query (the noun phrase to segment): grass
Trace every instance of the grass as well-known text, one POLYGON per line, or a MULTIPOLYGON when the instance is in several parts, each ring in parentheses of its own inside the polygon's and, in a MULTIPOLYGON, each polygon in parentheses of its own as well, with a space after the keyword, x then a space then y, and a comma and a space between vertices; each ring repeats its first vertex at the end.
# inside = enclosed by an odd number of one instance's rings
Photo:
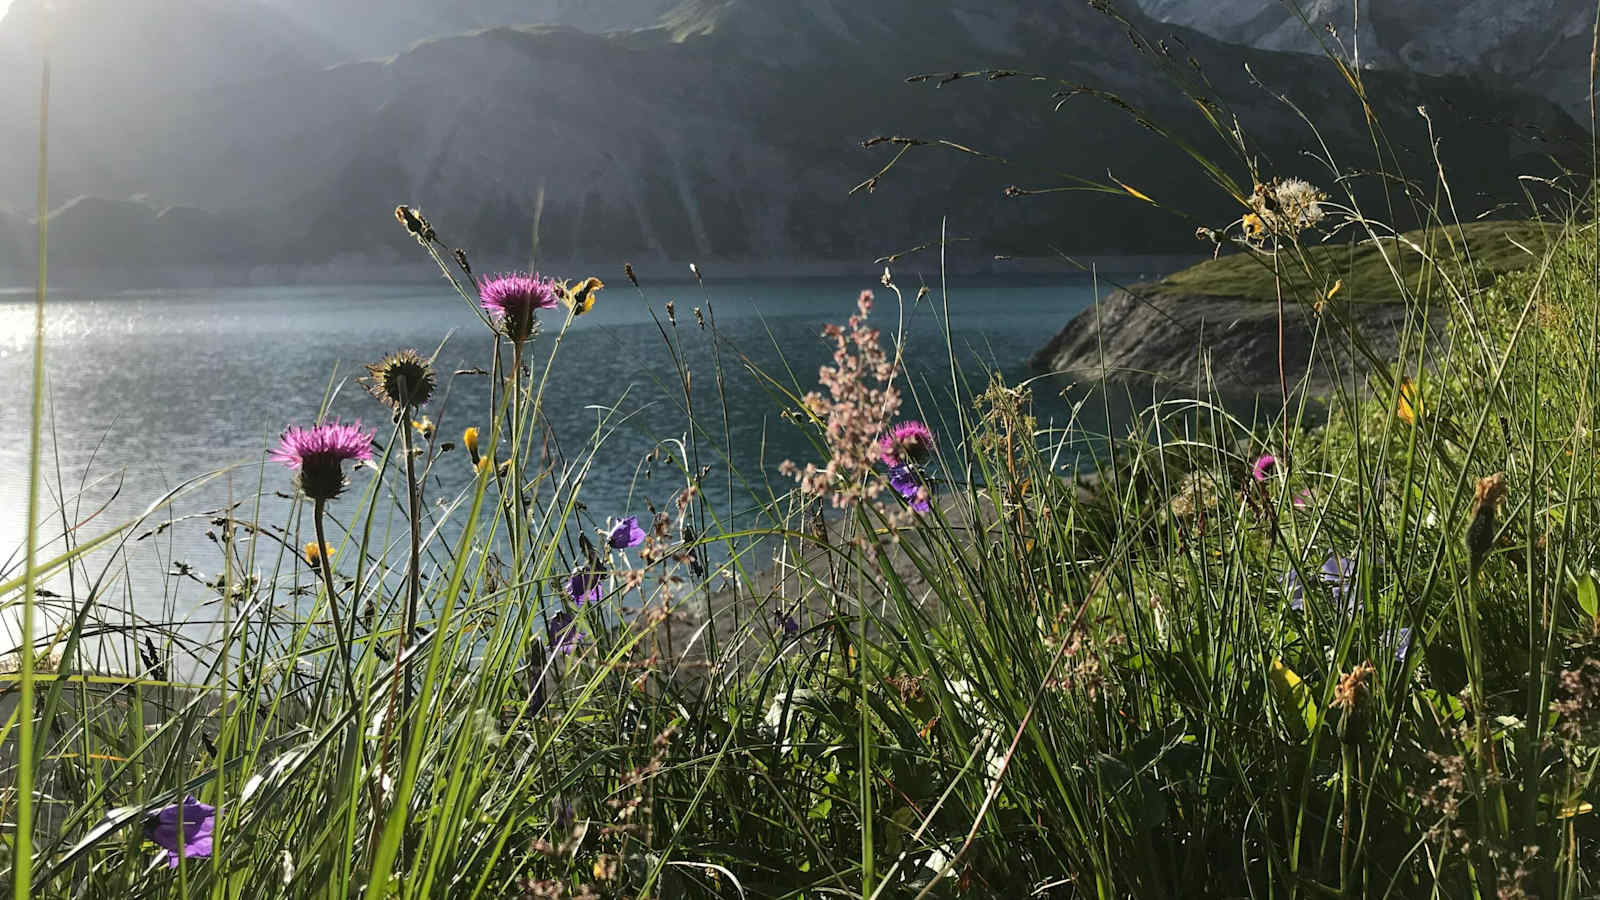
MULTIPOLYGON (((1549 224, 1528 220, 1483 221, 1413 230, 1396 237, 1350 239, 1351 231, 1304 250, 1304 266, 1280 272, 1285 291, 1292 296, 1325 296, 1339 280, 1342 294, 1361 301, 1396 301, 1428 291, 1424 280, 1437 258, 1454 258, 1456 266, 1464 263, 1457 248, 1470 247, 1474 286, 1486 286, 1500 275, 1537 265, 1552 239, 1549 224), (1405 285, 1402 290, 1391 267, 1398 268, 1405 285)), ((1262 301, 1275 300, 1278 289, 1270 254, 1246 245, 1236 245, 1226 254, 1165 277, 1150 288, 1157 295, 1230 297, 1262 301)))
MULTIPOLYGON (((183 496, 159 497, 148 516, 89 535, 51 514, 30 521, 30 561, 0 574, 0 605, 31 609, 39 578, 70 572, 69 619, 0 683, 23 693, 0 732, 8 756, 0 866, 19 897, 715 897, 1582 897, 1596 894, 1600 747, 1600 445, 1600 269, 1593 207, 1575 201, 1567 217, 1537 224, 1442 225, 1411 236, 1416 255, 1389 256, 1384 291, 1371 250, 1353 259, 1295 231, 1272 236, 1291 302, 1312 301, 1342 278, 1349 296, 1392 296, 1413 311, 1398 352, 1334 388, 1325 425, 1301 428, 1297 395, 1270 422, 1243 423, 1206 395, 1148 409, 1129 432, 1103 436, 1093 492, 1066 478, 1072 447, 1105 422, 1035 420, 1031 386, 960 366, 949 335, 937 382, 903 367, 894 283, 836 333, 836 367, 816 374, 753 370, 768 396, 728 398, 726 374, 749 359, 717 329, 713 296, 691 315, 636 291, 658 321, 681 427, 641 459, 614 459, 607 444, 628 416, 618 399, 598 396, 593 431, 551 436, 540 413, 549 391, 573 389, 559 349, 573 312, 546 313, 547 367, 502 337, 482 364, 493 387, 488 404, 416 435, 402 414, 341 497, 299 502, 278 522, 247 502, 216 514, 218 633, 202 643, 119 610, 111 592, 133 537, 183 496), (609 466, 650 467, 654 506, 641 547, 611 548, 585 482, 609 466), (811 442, 798 480, 730 457, 729 420, 768 403, 811 442), (189 795, 216 809, 212 848, 170 869, 146 822, 189 795), (934 453, 890 482, 876 437, 937 399, 952 401, 934 453), (441 445, 467 423, 480 428, 481 467, 426 503, 416 493, 434 465, 465 465, 441 445), (96 672, 85 660, 90 638, 121 648, 122 669, 96 672), (572 573, 599 574, 600 599, 578 603, 572 573), (329 549, 315 568, 300 550, 314 532, 329 549), (709 347, 712 363, 692 378, 685 359, 709 347), (1420 339, 1442 317, 1452 340, 1420 339), (1517 269, 1508 236, 1534 251, 1517 269), (694 632, 708 608, 718 627, 694 632)), ((473 310, 477 294, 425 221, 401 217, 473 310)), ((1319 354, 1363 352, 1331 314, 1319 354)), ((261 471, 260 492, 288 489, 285 471, 261 471)), ((1346 227, 1383 232, 1351 205, 1346 227)), ((1261 290, 1256 269, 1232 276, 1261 290)))

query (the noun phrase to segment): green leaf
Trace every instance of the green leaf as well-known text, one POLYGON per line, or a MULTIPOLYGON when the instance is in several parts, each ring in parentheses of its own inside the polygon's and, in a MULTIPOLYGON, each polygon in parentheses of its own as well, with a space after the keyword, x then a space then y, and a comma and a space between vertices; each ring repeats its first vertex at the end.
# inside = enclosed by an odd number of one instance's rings
POLYGON ((1307 737, 1316 729, 1320 716, 1315 699, 1303 680, 1279 659, 1272 659, 1269 671, 1269 681, 1283 719, 1293 734, 1301 740, 1307 737))
POLYGON ((1578 604, 1587 616, 1594 618, 1600 615, 1600 587, 1594 574, 1590 571, 1576 579, 1576 584, 1578 604))

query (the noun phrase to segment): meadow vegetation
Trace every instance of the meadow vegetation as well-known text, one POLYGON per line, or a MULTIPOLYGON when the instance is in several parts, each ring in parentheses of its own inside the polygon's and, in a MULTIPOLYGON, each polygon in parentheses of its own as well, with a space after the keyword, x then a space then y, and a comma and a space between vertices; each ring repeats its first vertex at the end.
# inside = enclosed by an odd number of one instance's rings
POLYGON ((728 456, 720 437, 740 407, 721 390, 723 369, 749 365, 716 326, 714 295, 694 310, 657 302, 641 284, 480 277, 417 211, 396 213, 495 339, 489 408, 425 421, 439 374, 420 353, 375 360, 367 377, 381 433, 305 421, 261 468, 261 489, 298 497, 288 521, 262 521, 247 503, 218 512, 220 629, 203 645, 150 627, 95 634, 93 605, 129 545, 183 498, 162 497, 142 519, 90 532, 63 526, 59 510, 31 516, 29 542, 42 549, 0 572, 0 600, 32 619, 42 578, 72 574, 74 614, 6 674, 3 870, 18 897, 1365 897, 1588 897, 1600 890, 1595 771, 1600 762, 1599 444, 1600 238, 1585 194, 1536 223, 1456 223, 1446 213, 1396 244, 1351 199, 1264 175, 1216 240, 1234 254, 1167 282, 1317 307, 1327 334, 1317 353, 1361 354, 1340 308, 1378 295, 1415 306, 1401 349, 1334 386, 1324 424, 1302 427, 1303 394, 1273 397, 1268 419, 1246 422, 1206 397, 1154 406, 1119 434, 1086 417, 1040 422, 1032 398, 1059 387, 1046 378, 1018 385, 950 363, 943 384, 908 378, 895 326, 904 298, 892 277, 841 303, 822 372, 756 371, 774 409, 811 439, 812 455, 770 473, 728 456), (600 390, 570 375, 558 347, 566 328, 596 302, 622 302, 630 289, 656 319, 675 377, 684 425, 643 459, 615 459, 606 442, 628 413, 617 397, 598 395, 593 433, 550 436, 539 411, 550 390, 600 390), (599 509, 585 502, 585 478, 598 467, 647 465, 654 473, 641 509, 599 509), (433 465, 472 466, 460 493, 420 503, 418 473, 433 465), (123 645, 125 669, 101 672, 78 659, 90 639, 123 645), (681 360, 695 341, 715 350, 716 369, 692 374, 681 360), (557 344, 549 367, 526 365, 536 342, 557 344), (1102 432, 1099 453, 1079 455, 1083 433, 1102 432), (1447 340, 1416 337, 1445 320, 1447 340))

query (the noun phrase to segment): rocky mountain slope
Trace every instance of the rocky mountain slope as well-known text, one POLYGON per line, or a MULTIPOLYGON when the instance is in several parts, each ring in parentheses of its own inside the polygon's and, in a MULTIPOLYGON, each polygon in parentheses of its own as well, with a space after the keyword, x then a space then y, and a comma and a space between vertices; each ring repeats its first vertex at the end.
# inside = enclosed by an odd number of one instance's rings
POLYGON ((530 24, 562 25, 596 33, 653 26, 678 0, 450 0, 262 0, 267 5, 341 49, 351 59, 393 55, 420 40, 501 25, 530 24))
POLYGON ((1142 11, 1156 19, 1190 27, 1227 41, 1269 49, 1321 54, 1325 46, 1339 46, 1362 65, 1439 74, 1471 75, 1530 90, 1560 102, 1578 119, 1588 121, 1588 68, 1596 16, 1596 6, 1588 0, 1296 0, 1280 0, 1138 0, 1142 11))
MULTIPOLYGON (((1236 204, 1172 141, 1162 139, 1122 108, 1080 93, 1063 100, 1053 93, 1080 83, 1111 91, 1215 160, 1248 188, 1249 172, 1164 73, 1206 78, 1216 113, 1237 117, 1250 137, 1249 156, 1265 173, 1319 176, 1318 137, 1262 84, 1315 112, 1320 134, 1347 170, 1400 167, 1425 179, 1432 169, 1427 126, 1415 109, 1426 103, 1463 217, 1520 196, 1519 172, 1551 173, 1550 157, 1580 162, 1587 139, 1555 106, 1459 80, 1376 73, 1367 85, 1393 157, 1374 158, 1365 116, 1331 67, 1308 67, 1303 57, 1233 47, 1197 34, 1045 0, 883 0, 868 4, 828 0, 687 0, 653 28, 600 35, 549 26, 503 27, 421 43, 391 58, 327 66, 319 44, 262 40, 260 61, 236 67, 229 78, 206 81, 164 34, 148 39, 170 55, 148 84, 175 83, 152 118, 94 115, 104 104, 67 94, 54 135, 52 197, 113 197, 121 217, 62 216, 53 246, 86 248, 58 265, 146 265, 224 259, 263 263, 382 262, 417 258, 388 213, 400 201, 422 208, 450 240, 471 250, 482 266, 525 264, 533 243, 544 260, 862 260, 936 239, 946 216, 958 256, 1191 250, 1196 223, 1220 224, 1238 216, 1236 204), (943 139, 1005 158, 986 160, 942 146, 915 146, 868 191, 849 192, 891 161, 902 147, 861 142, 879 134, 943 139), (1054 188, 1109 174, 1188 218, 1120 193, 1064 192, 1008 198, 1004 187, 1054 188), (1049 72, 1057 81, 967 79, 906 83, 907 74, 983 68, 1049 72), (206 242, 151 237, 204 216, 206 242), (1176 35, 1162 45, 1130 41, 1129 26, 1176 35), (141 236, 118 238, 117 221, 141 236)), ((0 207, 25 210, 32 197, 30 153, 0 162, 0 207)), ((114 76, 87 60, 61 61, 57 77, 92 84, 114 76)), ((0 139, 17 148, 33 145, 30 116, 0 118, 0 139)), ((123 0, 124 9, 207 7, 222 0, 123 0)), ((224 40, 229 16, 197 19, 224 40)), ((1370 199, 1382 181, 1370 176, 1352 183, 1370 199)))

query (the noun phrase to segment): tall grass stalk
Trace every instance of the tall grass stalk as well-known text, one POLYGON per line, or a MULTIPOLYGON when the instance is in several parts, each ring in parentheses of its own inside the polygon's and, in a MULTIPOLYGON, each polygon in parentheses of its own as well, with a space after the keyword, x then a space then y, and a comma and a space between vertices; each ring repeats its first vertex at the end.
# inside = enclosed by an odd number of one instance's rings
POLYGON ((35 704, 35 616, 40 473, 44 386, 45 309, 47 277, 48 192, 48 140, 50 68, 48 51, 41 69, 38 159, 36 279, 33 347, 32 396, 30 419, 28 493, 25 536, 22 611, 18 632, 20 662, 19 730, 17 748, 17 811, 12 846, 14 896, 19 900, 29 896, 33 848, 34 789, 36 777, 36 755, 34 726, 35 704))

